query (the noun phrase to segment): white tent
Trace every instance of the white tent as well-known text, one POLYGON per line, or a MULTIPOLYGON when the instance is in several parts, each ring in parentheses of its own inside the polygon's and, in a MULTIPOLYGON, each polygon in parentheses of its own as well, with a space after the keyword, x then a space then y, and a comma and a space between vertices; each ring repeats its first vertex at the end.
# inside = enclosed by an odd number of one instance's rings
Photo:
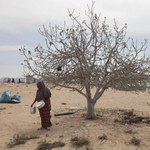
POLYGON ((3 78, 0 78, 0 82, 3 82, 3 78))
POLYGON ((14 82, 17 83, 26 83, 26 78, 20 78, 22 77, 15 78, 3 77, 4 78, 0 78, 0 82, 6 82, 6 84, 9 80, 11 83, 13 78, 14 80, 14 82))
POLYGON ((0 82, 11 82, 11 78, 7 77, 4 77, 0 79, 0 82))
POLYGON ((26 78, 22 78, 18 77, 19 78, 14 78, 14 81, 17 83, 25 83, 26 82, 26 78))

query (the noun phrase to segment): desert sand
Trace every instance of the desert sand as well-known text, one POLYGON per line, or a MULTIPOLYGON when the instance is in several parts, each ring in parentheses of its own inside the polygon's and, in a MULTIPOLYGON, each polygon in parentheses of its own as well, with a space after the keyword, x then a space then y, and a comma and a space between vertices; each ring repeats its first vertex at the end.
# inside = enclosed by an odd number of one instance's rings
POLYGON ((150 148, 150 127, 149 123, 140 122, 131 124, 123 123, 114 120, 116 119, 121 120, 123 116, 122 112, 127 111, 127 112, 132 110, 134 114, 141 116, 149 116, 150 112, 150 94, 145 92, 133 92, 117 91, 110 89, 107 90, 97 102, 95 108, 97 114, 99 114, 99 119, 93 120, 85 120, 84 115, 86 112, 86 107, 87 105, 85 97, 80 94, 76 92, 73 92, 68 89, 51 89, 52 96, 51 101, 52 108, 51 113, 52 118, 51 119, 53 125, 50 131, 44 130, 37 130, 40 126, 40 118, 39 113, 37 108, 36 110, 36 114, 30 114, 30 106, 35 98, 35 94, 37 89, 36 84, 16 83, 0 83, 0 96, 6 90, 12 94, 12 95, 17 94, 21 96, 21 103, 15 104, 4 103, 0 103, 0 150, 34 150, 38 147, 38 142, 45 140, 48 142, 61 141, 65 143, 65 146, 60 148, 53 148, 59 150, 76 150, 74 149, 83 150, 87 149, 98 150, 136 150, 134 149, 149 150, 150 148), (31 136, 35 135, 40 137, 37 139, 33 139, 28 141, 24 144, 18 145, 12 148, 7 148, 6 144, 12 139, 15 134, 23 134, 31 136), (72 147, 70 140, 75 136, 88 138, 90 142, 89 146, 84 146, 80 148, 72 147), (69 111, 76 111, 76 113, 71 115, 56 116, 53 114, 58 113, 67 112, 69 111), (140 145, 136 146, 129 143, 133 137, 135 137, 140 140, 140 145), (107 137, 107 139, 99 139, 98 137, 103 135, 104 133, 107 137), (83 109, 72 110, 68 109, 71 107, 78 107, 83 109))

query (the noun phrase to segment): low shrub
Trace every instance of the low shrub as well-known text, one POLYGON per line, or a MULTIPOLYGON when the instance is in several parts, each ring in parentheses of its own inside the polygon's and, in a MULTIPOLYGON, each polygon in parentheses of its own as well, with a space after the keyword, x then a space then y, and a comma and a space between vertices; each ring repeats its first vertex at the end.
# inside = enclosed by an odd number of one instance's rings
POLYGON ((140 144, 140 140, 134 137, 133 137, 130 142, 130 144, 137 146, 141 145, 140 144))
POLYGON ((7 147, 9 148, 13 148, 14 146, 22 144, 25 144, 27 140, 33 139, 37 139, 39 137, 35 136, 27 136, 23 134, 17 134, 13 136, 13 140, 12 138, 8 144, 7 142, 7 147))
POLYGON ((90 143, 89 139, 85 138, 84 138, 75 137, 71 139, 71 142, 72 146, 77 147, 82 147, 84 145, 88 145, 90 143))
POLYGON ((65 143, 64 143, 60 141, 56 142, 56 141, 52 143, 46 142, 47 141, 42 141, 42 143, 41 141, 36 149, 37 150, 51 150, 53 148, 61 147, 65 146, 65 143))

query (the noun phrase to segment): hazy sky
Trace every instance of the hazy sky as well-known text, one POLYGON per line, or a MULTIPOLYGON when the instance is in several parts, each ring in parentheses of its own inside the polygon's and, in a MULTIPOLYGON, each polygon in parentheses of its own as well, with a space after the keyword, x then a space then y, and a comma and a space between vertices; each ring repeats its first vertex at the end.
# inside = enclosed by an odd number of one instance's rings
MULTIPOLYGON (((75 13, 77 16, 80 11, 81 20, 87 19, 84 12, 87 8, 87 3, 90 7, 92 2, 91 0, 0 0, 0 78, 4 76, 13 77, 21 77, 22 67, 20 64, 24 61, 24 57, 20 55, 18 49, 24 46, 29 49, 34 49, 39 43, 44 44, 44 40, 45 38, 38 34, 38 29, 42 27, 43 23, 48 28, 49 23, 56 24, 62 26, 64 21, 66 21, 66 24, 70 25, 71 23, 70 19, 68 15, 68 7, 71 10, 75 9, 75 13)), ((113 24, 114 18, 116 19, 120 28, 126 23, 128 24, 127 32, 127 36, 133 37, 139 44, 146 38, 148 38, 148 48, 146 53, 150 55, 150 0, 95 0, 95 12, 101 15, 101 21, 105 17, 107 18, 107 22, 111 27, 113 24)))

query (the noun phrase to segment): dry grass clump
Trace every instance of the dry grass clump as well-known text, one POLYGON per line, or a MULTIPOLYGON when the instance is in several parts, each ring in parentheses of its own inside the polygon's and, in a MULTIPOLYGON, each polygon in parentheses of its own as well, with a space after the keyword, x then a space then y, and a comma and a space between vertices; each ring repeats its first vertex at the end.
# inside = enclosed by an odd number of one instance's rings
POLYGON ((85 150, 92 150, 92 148, 86 147, 85 150))
POLYGON ((125 130, 124 133, 127 134, 135 134, 138 133, 132 130, 125 130))
POLYGON ((67 105, 67 103, 60 103, 63 105, 67 105))
POLYGON ((123 133, 132 134, 134 132, 131 130, 127 130, 123 133))
POLYGON ((149 124, 150 122, 150 117, 149 116, 147 117, 141 116, 137 116, 137 115, 132 112, 134 111, 130 111, 128 112, 124 112, 123 116, 122 116, 121 120, 118 120, 118 122, 120 122, 122 124, 129 124, 140 123, 144 123, 149 124))
POLYGON ((104 133, 102 136, 98 136, 99 139, 103 140, 107 140, 107 137, 104 133))
POLYGON ((36 149, 37 150, 51 150, 53 148, 61 147, 65 146, 65 143, 64 143, 60 141, 56 142, 56 141, 52 143, 46 142, 47 141, 44 141, 40 142, 40 143, 36 149))
POLYGON ((130 142, 130 144, 137 146, 139 146, 141 141, 135 137, 133 137, 130 142))
POLYGON ((90 143, 89 139, 85 138, 84 138, 75 137, 71 139, 71 142, 72 146, 77 147, 82 147, 84 145, 88 145, 90 143))
POLYGON ((105 115, 103 114, 110 115, 118 115, 118 116, 122 114, 128 110, 124 109, 116 109, 102 108, 98 108, 100 109, 96 109, 96 112, 101 115, 105 115))
POLYGON ((5 110, 7 108, 0 108, 0 110, 5 110))
POLYGON ((39 137, 35 136, 27 136, 23 134, 17 134, 13 136, 13 140, 12 138, 8 144, 7 142, 7 147, 10 148, 12 148, 17 145, 24 144, 25 144, 27 140, 36 139, 39 137))

